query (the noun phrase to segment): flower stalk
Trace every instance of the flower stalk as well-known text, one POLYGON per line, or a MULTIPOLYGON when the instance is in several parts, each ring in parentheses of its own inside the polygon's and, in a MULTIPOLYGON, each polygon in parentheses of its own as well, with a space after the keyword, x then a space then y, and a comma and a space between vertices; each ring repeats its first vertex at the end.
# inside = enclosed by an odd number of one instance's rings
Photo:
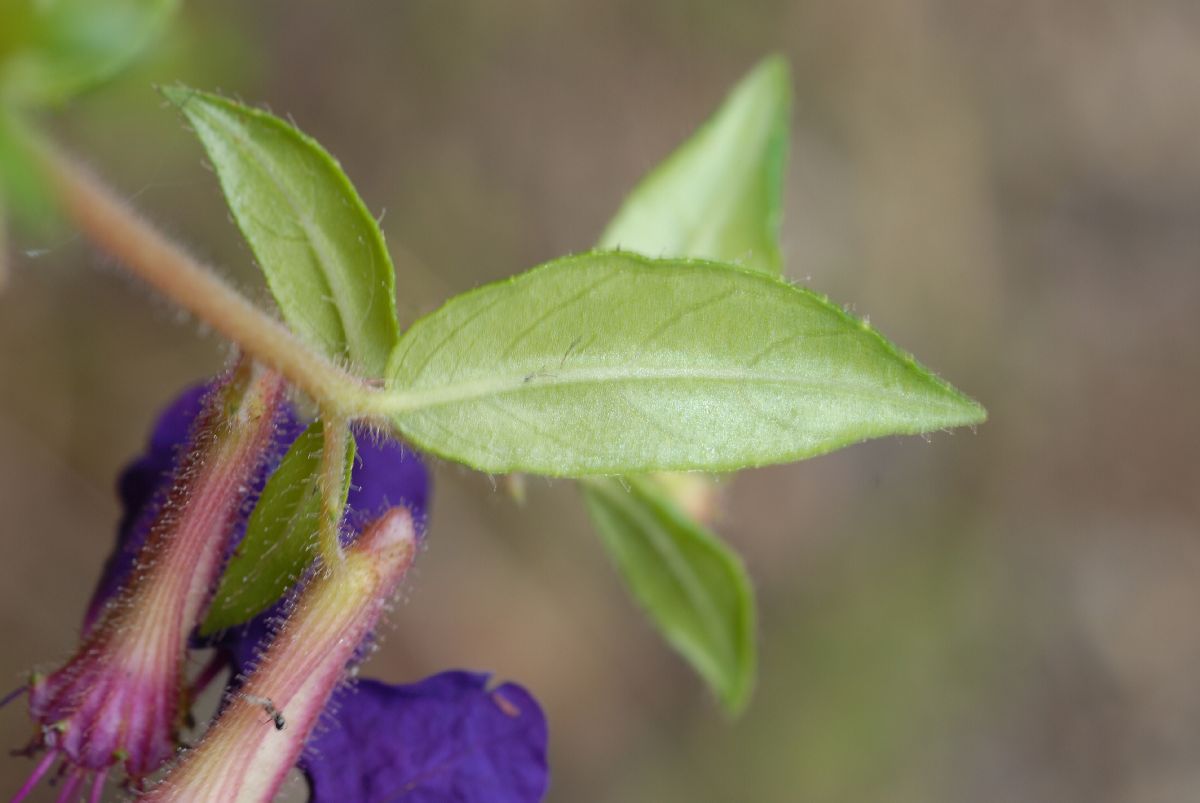
POLYGON ((348 422, 331 414, 323 416, 323 445, 319 481, 319 489, 321 496, 320 517, 318 533, 318 548, 322 563, 326 568, 339 566, 343 557, 341 542, 341 526, 346 475, 346 456, 350 435, 348 422))
POLYGON ((347 667, 363 640, 371 632, 415 555, 416 539, 412 517, 404 508, 392 508, 372 524, 346 551, 342 562, 314 576, 293 603, 291 614, 244 685, 230 693, 224 709, 196 749, 188 754, 144 799, 146 803, 168 801, 251 803, 271 800, 297 759, 331 695, 346 679, 347 667))
MULTIPOLYGON (((229 541, 248 498, 253 481, 273 441, 277 417, 284 401, 286 384, 280 375, 243 360, 213 394, 199 423, 193 449, 183 463, 125 583, 86 634, 74 657, 58 671, 33 678, 29 692, 31 716, 42 728, 29 751, 48 750, 31 779, 33 783, 61 756, 69 785, 80 786, 94 773, 93 789, 101 789, 108 771, 120 762, 135 786, 165 763, 176 750, 176 737, 186 711, 184 664, 188 636, 206 607, 229 541)), ((21 800, 33 786, 28 785, 14 800, 21 800)))
POLYGON ((198 261, 135 212, 82 165, 47 143, 38 143, 50 185, 66 214, 88 238, 143 280, 265 364, 272 366, 317 402, 344 418, 356 418, 361 399, 373 391, 361 380, 311 349, 281 322, 253 304, 218 276, 213 268, 198 261))

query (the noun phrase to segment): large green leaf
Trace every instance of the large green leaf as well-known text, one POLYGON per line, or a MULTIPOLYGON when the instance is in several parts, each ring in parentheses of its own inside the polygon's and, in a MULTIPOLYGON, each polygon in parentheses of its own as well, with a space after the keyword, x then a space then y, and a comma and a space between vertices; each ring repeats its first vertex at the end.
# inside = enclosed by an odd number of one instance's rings
MULTIPOLYGON (((245 535, 226 568, 200 632, 206 635, 244 622, 266 609, 286 592, 308 567, 316 553, 316 541, 321 505, 319 481, 323 444, 323 430, 320 422, 314 422, 297 438, 269 479, 249 519, 245 535)), ((348 434, 345 461, 346 484, 342 500, 343 506, 349 490, 349 479, 355 453, 354 437, 348 434)))
POLYGON ((863 323, 817 295, 761 273, 690 260, 654 260, 627 253, 601 252, 566 258, 457 297, 410 328, 399 343, 388 370, 388 391, 377 400, 376 412, 390 417, 398 429, 422 448, 486 471, 573 475, 700 469, 721 470, 796 460, 871 437, 928 431, 983 421, 983 408, 934 376, 863 323))
MULTIPOLYGON (((620 246, 647 254, 710 258, 777 275, 783 267, 778 243, 790 107, 790 88, 783 59, 769 58, 742 80, 707 124, 639 184, 604 234, 600 246, 620 246)), ((628 480, 633 490, 622 499, 623 514, 616 518, 601 492, 588 483, 582 488, 595 525, 619 566, 637 559, 636 571, 622 570, 632 590, 667 637, 709 682, 729 708, 731 677, 736 677, 740 688, 750 689, 756 659, 753 639, 746 639, 739 663, 730 663, 720 647, 729 642, 728 617, 712 616, 705 620, 699 605, 688 609, 692 648, 682 648, 676 629, 678 595, 646 593, 638 584, 667 585, 680 569, 676 553, 650 548, 663 540, 664 522, 674 522, 671 533, 714 549, 726 550, 717 536, 686 515, 672 492, 661 488, 662 482, 674 486, 684 476, 711 494, 715 492, 711 475, 658 473, 647 478, 660 484, 660 493, 645 494, 646 481, 628 480), (647 545, 633 554, 628 545, 647 545), (714 663, 727 671, 715 673, 714 663)), ((752 607, 753 598, 748 590, 742 598, 728 592, 728 573, 697 574, 678 587, 693 589, 693 596, 708 596, 752 607), (704 585, 709 577, 716 587, 704 585)), ((748 589, 748 583, 738 575, 737 584, 748 589)), ((732 559, 730 572, 742 568, 732 559)))
POLYGON ((378 226, 336 161, 316 142, 278 118, 227 99, 181 87, 165 89, 165 95, 183 111, 203 143, 219 177, 230 208, 266 276, 271 291, 289 325, 333 359, 349 359, 356 368, 378 378, 383 372, 389 355, 398 338, 393 267, 378 226))
POLYGON ((157 36, 177 4, 177 0, 0 0, 0 95, 5 101, 22 105, 35 105, 56 103, 109 78, 121 69, 157 36))
POLYGON ((639 183, 603 234, 599 247, 628 249, 652 256, 695 257, 732 262, 742 267, 778 274, 782 268, 777 236, 781 217, 783 170, 788 144, 790 89, 786 64, 780 57, 766 59, 737 85, 714 116, 678 149, 639 183))
POLYGON ((585 481, 587 506, 608 550, 632 593, 666 638, 714 689, 729 712, 737 713, 749 698, 756 670, 754 596, 740 558, 715 536, 679 512, 646 478, 609 479, 595 478, 585 481))

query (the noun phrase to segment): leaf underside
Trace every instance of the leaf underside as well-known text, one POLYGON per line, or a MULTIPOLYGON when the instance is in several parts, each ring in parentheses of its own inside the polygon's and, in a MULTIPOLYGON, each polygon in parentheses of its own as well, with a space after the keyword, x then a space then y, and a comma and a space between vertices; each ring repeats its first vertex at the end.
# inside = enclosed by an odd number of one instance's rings
POLYGON ((675 647, 710 685, 728 711, 738 713, 749 699, 756 670, 754 595, 744 568, 735 553, 714 535, 682 514, 645 478, 612 479, 594 477, 583 484, 588 509, 608 551, 631 592, 667 640, 675 647))
POLYGON ((777 56, 765 60, 735 87, 717 112, 688 140, 642 180, 630 194, 601 237, 598 247, 630 250, 650 256, 694 257, 729 262, 745 268, 779 275, 782 264, 778 240, 781 215, 784 168, 788 144, 791 90, 785 61, 777 56))
MULTIPOLYGON (((781 273, 782 260, 778 241, 791 100, 786 65, 780 57, 766 59, 741 81, 706 124, 639 183, 605 231, 598 246, 631 250, 650 255, 671 255, 715 259, 773 275, 781 273)), ((591 518, 632 593, 661 632, 707 682, 730 713, 737 713, 747 702, 755 674, 754 596, 743 565, 717 535, 684 513, 671 488, 677 488, 684 477, 702 493, 715 493, 711 475, 658 473, 641 479, 589 481, 581 486, 591 518), (700 571, 705 563, 719 570, 700 571)))
POLYGON ((917 433, 982 421, 982 408, 931 374, 864 324, 819 296, 763 274, 690 260, 656 260, 610 251, 569 257, 457 297, 410 328, 398 345, 388 372, 392 421, 403 434, 422 448, 485 471, 571 476, 675 470, 722 470, 798 460, 872 437, 917 433))
POLYGON ((335 160, 318 143, 276 117, 224 98, 182 87, 170 87, 162 91, 182 111, 201 140, 215 168, 231 211, 259 264, 281 312, 292 329, 333 360, 348 360, 357 370, 379 378, 400 334, 396 316, 394 270, 378 225, 335 160))

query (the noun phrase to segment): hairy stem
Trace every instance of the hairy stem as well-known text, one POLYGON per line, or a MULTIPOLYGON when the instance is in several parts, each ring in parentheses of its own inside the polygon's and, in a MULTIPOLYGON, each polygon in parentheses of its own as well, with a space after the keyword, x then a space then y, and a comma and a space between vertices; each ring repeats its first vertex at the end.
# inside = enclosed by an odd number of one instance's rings
POLYGON ((346 475, 346 457, 349 435, 348 423, 345 419, 326 412, 322 420, 323 440, 319 486, 321 495, 320 516, 318 535, 318 548, 322 563, 329 570, 333 570, 343 562, 343 554, 340 541, 340 524, 344 507, 346 475))
POLYGON ((50 146, 42 145, 40 151, 54 191, 66 214, 85 235, 144 281, 267 365, 272 366, 326 409, 343 419, 355 417, 362 400, 372 392, 363 381, 340 368, 301 342, 284 324, 256 306, 220 278, 212 268, 193 258, 130 208, 82 165, 50 146))
POLYGON ((234 691, 197 748, 188 753, 141 802, 184 801, 188 803, 248 803, 273 800, 290 768, 294 766, 335 689, 345 680, 348 664, 368 633, 372 631, 412 561, 417 543, 410 513, 401 508, 392 508, 365 530, 361 537, 346 550, 346 557, 334 573, 315 576, 304 589, 275 638, 242 688, 234 691))

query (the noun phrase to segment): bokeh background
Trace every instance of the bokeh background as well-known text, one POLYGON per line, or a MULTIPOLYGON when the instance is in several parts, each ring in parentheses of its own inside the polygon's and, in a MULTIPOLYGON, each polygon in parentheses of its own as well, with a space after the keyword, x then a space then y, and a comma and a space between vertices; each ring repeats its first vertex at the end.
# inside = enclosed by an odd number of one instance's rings
MULTIPOLYGON (((1200 6, 1190 0, 769 0, 740 4, 702 0, 303 2, 188 2, 167 40, 134 70, 48 119, 48 126, 155 220, 265 303, 264 289, 195 142, 150 85, 175 81, 226 91, 288 115, 337 155, 384 227, 398 267, 400 311, 409 321, 451 295, 590 244, 636 179, 684 138, 763 54, 780 51, 791 61, 796 91, 783 238, 788 276, 843 303, 989 408, 992 419, 977 431, 872 442, 800 464, 745 472, 725 486, 720 531, 745 555, 761 601, 761 680, 744 717, 730 722, 624 595, 569 482, 532 480, 522 509, 495 479, 439 464, 431 540, 367 674, 399 682, 457 665, 490 670, 531 687, 551 719, 552 801, 809 802, 1169 803, 1200 800, 1200 269, 1200 6)), ((66 232, 15 236, 0 308, 0 682, 15 687, 28 669, 67 657, 118 514, 113 489, 117 469, 139 450, 156 410, 182 386, 221 368, 228 348, 66 232)), ((31 734, 21 702, 0 710, 0 745, 21 746, 31 734)), ((31 765, 17 758, 0 763, 0 790, 15 790, 31 765)))

